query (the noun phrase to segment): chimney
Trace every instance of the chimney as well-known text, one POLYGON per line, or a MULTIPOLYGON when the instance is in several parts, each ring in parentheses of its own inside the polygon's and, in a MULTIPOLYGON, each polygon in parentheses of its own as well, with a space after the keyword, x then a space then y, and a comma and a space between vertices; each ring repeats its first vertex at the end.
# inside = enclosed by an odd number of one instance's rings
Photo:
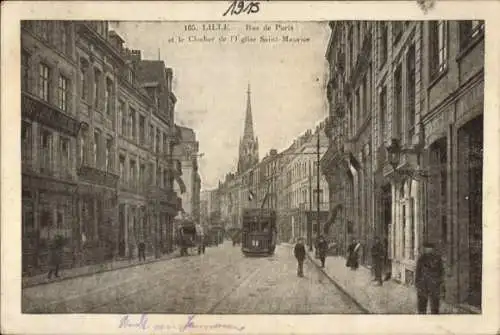
POLYGON ((130 55, 132 61, 135 62, 141 61, 141 50, 131 50, 130 55))
POLYGON ((123 49, 123 45, 124 41, 114 30, 110 30, 112 31, 109 31, 109 39, 111 43, 117 50, 121 52, 123 49))

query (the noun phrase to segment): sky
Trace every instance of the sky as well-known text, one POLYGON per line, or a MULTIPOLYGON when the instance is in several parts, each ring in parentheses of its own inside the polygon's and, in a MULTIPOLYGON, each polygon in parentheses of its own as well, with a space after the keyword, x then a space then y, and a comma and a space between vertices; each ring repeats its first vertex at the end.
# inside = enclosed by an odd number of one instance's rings
POLYGON ((229 31, 216 32, 203 30, 203 22, 115 22, 110 25, 125 41, 125 47, 142 50, 142 59, 160 59, 165 61, 167 66, 173 69, 174 76, 173 89, 177 99, 175 118, 177 124, 193 128, 196 133, 200 149, 199 168, 203 190, 215 188, 228 172, 234 172, 237 164, 239 140, 243 133, 248 83, 251 85, 251 100, 255 134, 259 141, 259 156, 261 160, 272 147, 280 151, 288 147, 300 134, 313 127, 327 116, 326 85, 328 78, 325 55, 329 37, 329 29, 326 22, 299 22, 283 23, 277 27, 275 22, 227 22, 229 31), (284 36, 309 38, 308 42, 294 43, 281 41, 284 36), (211 42, 189 41, 190 37, 200 39, 204 36, 215 39, 211 42), (279 41, 262 42, 261 37, 274 37, 279 41), (243 43, 245 37, 256 38, 253 42, 243 43), (258 28, 258 31, 248 30, 247 25, 258 28), (263 31, 265 25, 269 25, 270 31, 263 31), (238 40, 231 40, 231 36, 238 36, 238 40), (225 43, 219 40, 225 37, 225 43))

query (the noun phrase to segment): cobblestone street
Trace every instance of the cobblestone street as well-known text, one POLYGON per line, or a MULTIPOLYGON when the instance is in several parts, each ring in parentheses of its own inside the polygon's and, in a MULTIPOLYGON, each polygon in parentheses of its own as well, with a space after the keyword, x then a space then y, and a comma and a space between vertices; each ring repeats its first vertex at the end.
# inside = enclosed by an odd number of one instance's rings
POLYGON ((296 261, 292 254, 292 249, 286 246, 278 246, 275 256, 264 258, 248 258, 243 256, 239 247, 234 247, 227 242, 217 247, 208 248, 205 255, 200 256, 196 255, 133 267, 29 288, 23 290, 23 312, 28 313, 172 313, 194 314, 213 313, 221 314, 256 313, 296 314, 321 313, 363 313, 351 300, 341 292, 308 260, 305 264, 305 278, 296 277, 296 261))

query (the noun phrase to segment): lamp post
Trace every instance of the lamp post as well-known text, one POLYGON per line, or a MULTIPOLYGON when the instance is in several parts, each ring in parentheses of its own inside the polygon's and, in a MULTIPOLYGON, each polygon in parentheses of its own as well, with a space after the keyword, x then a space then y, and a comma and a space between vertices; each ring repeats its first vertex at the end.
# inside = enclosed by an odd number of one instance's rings
POLYGON ((393 169, 394 170, 396 170, 398 165, 399 165, 401 153, 401 147, 398 139, 391 139, 391 144, 387 148, 389 162, 393 169))
POLYGON ((412 150, 404 148, 400 145, 400 140, 393 138, 390 145, 386 148, 388 155, 389 164, 390 164, 394 172, 401 176, 405 176, 414 180, 416 180, 428 178, 428 174, 427 171, 417 168, 413 169, 403 168, 398 168, 401 160, 401 153, 408 153, 417 155, 417 165, 420 165, 420 160, 421 148, 417 148, 412 150))

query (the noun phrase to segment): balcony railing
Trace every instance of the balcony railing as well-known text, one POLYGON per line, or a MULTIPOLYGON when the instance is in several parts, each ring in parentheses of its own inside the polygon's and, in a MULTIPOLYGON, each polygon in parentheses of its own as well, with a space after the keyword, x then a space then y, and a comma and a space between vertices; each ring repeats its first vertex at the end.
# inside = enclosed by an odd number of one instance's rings
POLYGON ((95 184, 109 187, 114 188, 118 188, 119 176, 110 172, 104 171, 91 166, 86 165, 82 165, 78 170, 78 176, 83 180, 95 184))
POLYGON ((79 130, 79 122, 75 119, 67 115, 56 107, 46 102, 44 102, 24 92, 22 94, 22 103, 21 107, 23 116, 39 122, 43 124, 58 130, 71 136, 76 136, 79 130))

